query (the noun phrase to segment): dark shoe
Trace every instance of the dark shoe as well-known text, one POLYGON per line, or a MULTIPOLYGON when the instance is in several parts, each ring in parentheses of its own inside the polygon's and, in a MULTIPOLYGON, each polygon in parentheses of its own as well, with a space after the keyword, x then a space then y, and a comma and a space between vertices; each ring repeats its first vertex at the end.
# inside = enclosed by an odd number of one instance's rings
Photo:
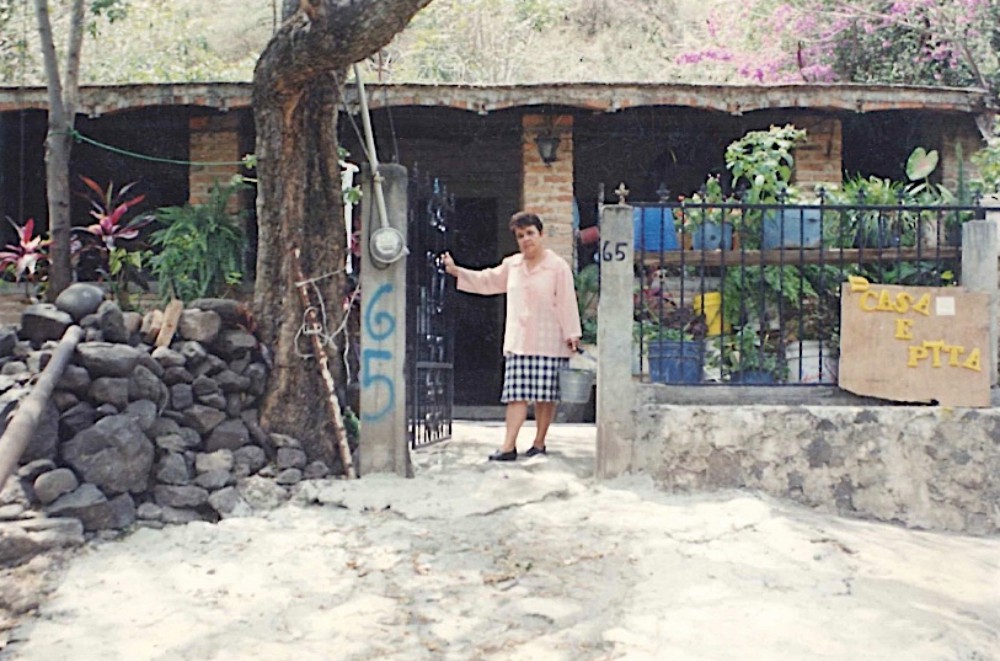
POLYGON ((515 461, 517 458, 517 449, 506 452, 499 450, 489 455, 488 460, 493 461, 515 461))
POLYGON ((533 457, 539 455, 546 455, 546 447, 539 448, 532 446, 525 454, 526 457, 533 457))

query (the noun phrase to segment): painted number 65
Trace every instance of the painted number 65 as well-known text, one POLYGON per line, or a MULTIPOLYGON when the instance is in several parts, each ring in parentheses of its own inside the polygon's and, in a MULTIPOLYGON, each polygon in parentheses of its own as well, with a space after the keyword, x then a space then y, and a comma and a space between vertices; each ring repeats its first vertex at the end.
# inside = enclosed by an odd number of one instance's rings
POLYGON ((601 259, 606 262, 615 261, 624 261, 626 258, 625 247, 627 246, 627 242, 621 241, 615 243, 613 250, 610 241, 605 241, 602 247, 601 254, 601 259))

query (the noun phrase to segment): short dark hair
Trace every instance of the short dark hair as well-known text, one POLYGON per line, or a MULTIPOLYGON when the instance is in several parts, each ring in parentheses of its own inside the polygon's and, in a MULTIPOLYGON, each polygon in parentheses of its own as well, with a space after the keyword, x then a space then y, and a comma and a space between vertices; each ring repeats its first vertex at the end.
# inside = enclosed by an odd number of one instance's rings
POLYGON ((509 224, 509 228, 511 232, 515 232, 517 228, 524 229, 532 226, 536 227, 540 235, 543 231, 543 223, 539 215, 529 212, 521 211, 514 214, 511 218, 509 224))

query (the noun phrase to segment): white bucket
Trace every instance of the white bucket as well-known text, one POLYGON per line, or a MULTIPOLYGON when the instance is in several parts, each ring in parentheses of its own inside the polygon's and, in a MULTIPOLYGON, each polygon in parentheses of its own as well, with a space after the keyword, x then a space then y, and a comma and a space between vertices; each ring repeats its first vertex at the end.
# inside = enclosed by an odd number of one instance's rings
POLYGON ((585 403, 589 401, 594 379, 594 372, 587 369, 565 368, 560 370, 559 377, 560 400, 569 403, 585 403))
POLYGON ((839 361, 834 355, 833 349, 829 346, 816 340, 806 340, 792 343, 786 347, 786 355, 788 371, 787 382, 792 383, 817 383, 834 384, 838 383, 838 369, 839 361), (820 356, 822 346, 822 364, 820 356))

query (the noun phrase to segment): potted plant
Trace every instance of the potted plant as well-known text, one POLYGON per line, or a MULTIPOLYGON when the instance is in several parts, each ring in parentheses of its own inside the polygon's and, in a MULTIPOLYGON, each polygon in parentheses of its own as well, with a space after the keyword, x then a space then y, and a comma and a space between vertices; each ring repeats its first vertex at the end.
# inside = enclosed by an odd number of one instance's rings
POLYGON ((738 210, 721 208, 717 206, 734 200, 724 197, 721 181, 718 175, 710 175, 699 192, 686 199, 681 197, 682 225, 684 232, 690 236, 691 247, 695 250, 731 249, 733 245, 733 225, 730 219, 739 215, 738 210))
POLYGON ((645 351, 648 362, 651 381, 655 383, 699 383, 702 379, 705 351, 705 327, 704 318, 690 307, 677 305, 673 300, 666 300, 661 310, 650 310, 648 306, 643 306, 644 311, 634 323, 634 337, 645 351))
POLYGON ((720 378, 731 383, 750 384, 767 384, 785 380, 787 373, 787 364, 779 353, 776 339, 769 333, 761 333, 756 325, 749 324, 735 329, 733 333, 720 336, 713 342, 712 359, 709 366, 718 368, 720 378))

